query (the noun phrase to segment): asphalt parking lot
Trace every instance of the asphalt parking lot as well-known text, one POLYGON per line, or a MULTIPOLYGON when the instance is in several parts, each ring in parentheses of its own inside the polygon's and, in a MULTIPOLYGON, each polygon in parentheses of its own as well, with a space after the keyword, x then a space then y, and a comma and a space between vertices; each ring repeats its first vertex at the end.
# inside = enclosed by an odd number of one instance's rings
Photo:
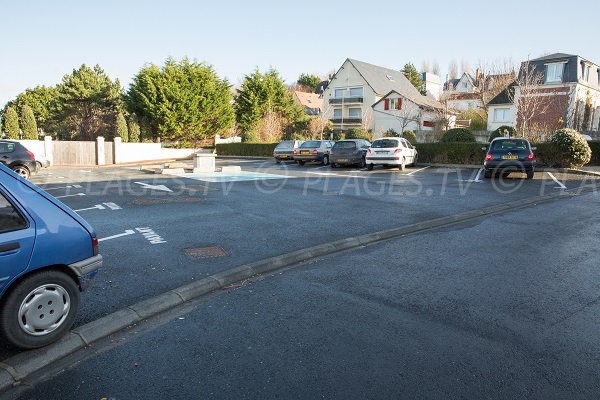
MULTIPOLYGON (((401 172, 396 169, 376 169, 372 171, 307 164, 302 167, 295 164, 276 165, 272 160, 222 159, 218 165, 241 165, 243 173, 225 173, 173 176, 150 174, 136 166, 101 168, 54 168, 43 171, 32 180, 82 215, 97 230, 105 263, 93 286, 82 298, 82 307, 75 326, 84 324, 134 303, 206 276, 243 264, 334 240, 406 225, 518 200, 585 187, 597 179, 591 176, 538 172, 532 181, 520 175, 488 180, 476 169, 416 167, 401 172)), ((0 360, 16 354, 16 349, 0 345, 0 360)), ((482 236, 480 245, 487 243, 482 236)))
MULTIPOLYGON (((28 399, 57 398, 241 398, 553 398, 586 399, 599 397, 600 342, 597 335, 600 280, 596 264, 600 253, 598 206, 600 199, 596 193, 590 192, 401 238, 313 260, 302 265, 238 285, 158 322, 149 322, 150 328, 135 327, 87 350, 70 367, 58 366, 46 382, 24 386, 13 398, 28 399)), ((398 204, 389 199, 376 206, 395 210, 398 204)), ((542 182, 530 182, 539 188, 542 182)), ((566 179, 564 185, 576 184, 566 179)))

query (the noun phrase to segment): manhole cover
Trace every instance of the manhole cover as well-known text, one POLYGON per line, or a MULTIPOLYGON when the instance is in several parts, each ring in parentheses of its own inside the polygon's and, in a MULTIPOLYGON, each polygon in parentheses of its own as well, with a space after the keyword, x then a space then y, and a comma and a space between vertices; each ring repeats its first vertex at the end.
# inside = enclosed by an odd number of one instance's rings
POLYGON ((183 249, 183 252, 188 256, 192 258, 210 258, 228 256, 227 252, 221 247, 216 245, 215 246, 199 247, 192 247, 183 249))
POLYGON ((157 197, 136 199, 132 203, 136 205, 152 205, 164 204, 187 203, 192 203, 201 202, 202 200, 201 198, 188 196, 180 196, 172 198, 161 198, 157 197))

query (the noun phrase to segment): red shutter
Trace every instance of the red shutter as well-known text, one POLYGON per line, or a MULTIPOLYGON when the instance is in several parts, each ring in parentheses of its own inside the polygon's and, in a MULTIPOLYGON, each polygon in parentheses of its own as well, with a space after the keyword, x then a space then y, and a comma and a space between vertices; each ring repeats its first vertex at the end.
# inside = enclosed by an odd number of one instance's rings
POLYGON ((389 99, 384 99, 384 110, 389 110, 389 99))
POLYGON ((402 109, 402 98, 398 98, 398 102, 397 109, 400 110, 402 109))

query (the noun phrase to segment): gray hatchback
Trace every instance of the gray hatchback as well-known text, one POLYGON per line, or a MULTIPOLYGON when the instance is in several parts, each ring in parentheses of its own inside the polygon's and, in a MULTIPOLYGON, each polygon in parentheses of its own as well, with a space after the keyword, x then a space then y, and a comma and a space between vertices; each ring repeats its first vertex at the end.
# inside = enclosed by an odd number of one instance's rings
POLYGON ((336 166, 347 165, 357 165, 363 168, 366 166, 365 158, 367 151, 371 145, 369 141, 361 139, 345 139, 347 140, 342 140, 335 143, 330 153, 330 164, 331 168, 335 168, 336 166))

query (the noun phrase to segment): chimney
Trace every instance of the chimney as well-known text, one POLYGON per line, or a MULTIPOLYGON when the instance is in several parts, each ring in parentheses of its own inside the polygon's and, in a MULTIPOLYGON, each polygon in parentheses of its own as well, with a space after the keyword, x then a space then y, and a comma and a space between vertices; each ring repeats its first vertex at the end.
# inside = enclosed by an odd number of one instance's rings
POLYGON ((481 71, 479 67, 476 70, 475 74, 475 78, 476 82, 480 82, 479 81, 481 77, 481 71))

